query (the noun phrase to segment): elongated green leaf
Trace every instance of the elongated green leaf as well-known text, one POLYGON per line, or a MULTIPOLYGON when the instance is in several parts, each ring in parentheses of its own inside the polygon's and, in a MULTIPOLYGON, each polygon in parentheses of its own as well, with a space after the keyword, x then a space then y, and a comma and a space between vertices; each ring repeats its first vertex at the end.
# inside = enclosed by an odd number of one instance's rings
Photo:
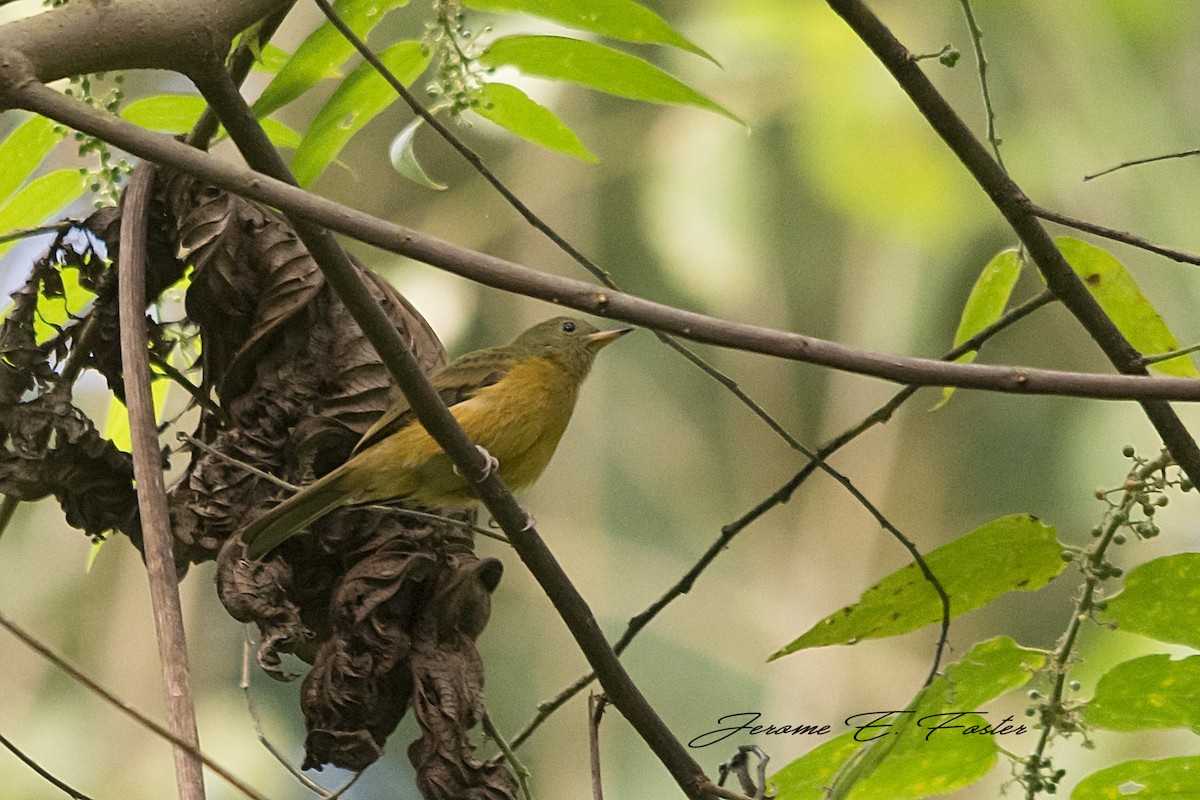
POLYGON ((517 135, 539 146, 592 163, 597 163, 598 159, 581 143, 577 136, 548 109, 534 101, 517 87, 501 83, 488 83, 482 91, 478 103, 472 106, 472 111, 517 135))
POLYGON ((630 42, 669 45, 691 52, 716 63, 710 55, 680 34, 655 12, 631 0, 465 0, 463 5, 482 11, 496 13, 522 13, 550 20, 564 26, 630 42))
MULTIPOLYGON (((1055 538, 1055 529, 1026 514, 1001 517, 925 555, 926 562, 950 598, 952 615, 957 616, 980 607, 1011 590, 1032 591, 1044 585, 1060 573, 1065 565, 1061 557, 1062 548, 1055 538)), ((941 619, 941 604, 934 589, 914 564, 910 564, 865 591, 858 603, 831 614, 797 639, 771 656, 772 660, 802 649, 833 644, 849 644, 865 638, 880 638, 903 634, 941 619)))
POLYGON ((824 744, 784 767, 770 779, 778 791, 777 800, 824 800, 828 797, 855 800, 906 800, 954 791, 981 779, 995 763, 997 750, 993 733, 1017 743, 1031 732, 1013 718, 996 719, 983 707, 991 700, 1026 683, 1046 659, 1043 653, 1021 648, 1010 637, 1000 637, 980 643, 918 695, 905 712, 873 712, 850 717, 846 723, 855 729, 824 744), (852 764, 848 762, 859 750, 863 751, 852 764))
POLYGON ((14 129, 0 144, 0 165, 4 165, 0 172, 0 202, 9 199, 16 190, 40 165, 43 160, 63 137, 53 131, 55 123, 45 117, 33 116, 14 129))
POLYGON ((1188 728, 1200 735, 1200 656, 1194 656, 1175 661, 1167 654, 1152 654, 1121 663, 1104 675, 1098 684, 1095 696, 1086 706, 1085 719, 1088 724, 1119 731, 1134 731, 1161 728, 1188 728))
POLYGON ((479 61, 488 66, 512 65, 526 75, 576 83, 600 91, 622 97, 663 104, 689 105, 721 114, 743 125, 742 120, 720 105, 665 72, 643 60, 619 51, 593 43, 569 38, 552 36, 511 36, 497 40, 480 56, 479 61))
MULTIPOLYGON (((1005 250, 996 255, 984 268, 974 284, 964 307, 954 341, 955 348, 997 321, 1003 314, 1021 271, 1021 259, 1018 250, 1005 250)), ((955 387, 943 387, 941 401, 934 407, 935 411, 945 405, 955 391, 955 387)), ((978 351, 970 351, 957 358, 957 362, 970 363, 975 360, 978 351)))
MULTIPOLYGON (((334 159, 353 135, 398 98, 393 88, 367 63, 363 63, 349 75, 318 114, 297 149, 291 166, 297 181, 303 186, 310 185, 334 159)), ((428 65, 430 57, 417 41, 403 41, 378 54, 380 61, 406 86, 412 83, 428 65)))
POLYGON ((1071 800, 1117 800, 1128 797, 1132 800, 1193 800, 1200 795, 1200 756, 1186 756, 1156 760, 1133 760, 1124 762, 1091 774, 1077 785, 1071 795, 1071 800))
POLYGON ((1144 635, 1164 642, 1181 644, 1200 649, 1200 553, 1182 553, 1152 560, 1139 566, 1129 573, 1122 591, 1107 601, 1099 618, 1105 622, 1115 622, 1120 630, 1144 635))
MULTIPOLYGON (((193 128, 207 105, 202 98, 192 95, 158 95, 133 101, 121 111, 121 116, 128 121, 150 130, 171 133, 184 133, 193 128)), ((269 118, 259 120, 270 141, 278 147, 297 148, 302 138, 298 132, 284 124, 269 118)), ((224 137, 224 129, 220 128, 219 136, 224 137)))
MULTIPOLYGON (((265 89, 253 106, 255 114, 261 118, 292 101, 326 78, 339 76, 338 69, 354 51, 354 46, 327 20, 303 41, 292 56, 265 89)), ((333 9, 352 31, 365 40, 368 33, 392 10, 406 6, 410 0, 334 0, 333 9)))
MULTIPOLYGON (((1072 237, 1059 237, 1055 242, 1064 256, 1083 281, 1100 306, 1135 349, 1147 356, 1180 349, 1178 342, 1121 262, 1104 250, 1072 237)), ((1151 364, 1150 368, 1166 374, 1181 377, 1200 377, 1200 373, 1187 355, 1151 364)))
POLYGON ((259 72, 278 73, 290 59, 291 55, 279 47, 268 42, 262 49, 252 67, 253 70, 259 72))
MULTIPOLYGON (((46 174, 30 182, 12 197, 0 210, 0 233, 38 226, 60 211, 83 194, 85 186, 85 176, 77 169, 63 169, 46 174)), ((15 245, 15 241, 0 243, 0 255, 15 245)))
POLYGON ((389 148, 389 158, 394 167, 401 175, 418 184, 434 190, 445 190, 448 186, 435 181, 427 174, 417 158, 414 148, 415 133, 425 121, 418 116, 402 129, 393 140, 389 148))

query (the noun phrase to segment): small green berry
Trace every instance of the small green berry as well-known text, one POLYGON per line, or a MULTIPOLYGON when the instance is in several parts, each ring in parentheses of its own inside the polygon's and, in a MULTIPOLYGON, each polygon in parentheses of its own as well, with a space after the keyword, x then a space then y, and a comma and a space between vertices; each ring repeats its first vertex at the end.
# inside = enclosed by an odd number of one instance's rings
POLYGON ((1123 456, 1127 458, 1132 458, 1136 452, 1135 448, 1131 445, 1126 444, 1122 451, 1123 456))
POLYGON ((1116 533, 1112 538, 1112 542, 1117 545, 1120 545, 1126 543, 1126 538, 1124 534, 1120 533, 1116 533))
POLYGON ((1081 682, 1077 680, 1073 680, 1069 682, 1069 688, 1073 691, 1079 691, 1081 687, 1081 682))

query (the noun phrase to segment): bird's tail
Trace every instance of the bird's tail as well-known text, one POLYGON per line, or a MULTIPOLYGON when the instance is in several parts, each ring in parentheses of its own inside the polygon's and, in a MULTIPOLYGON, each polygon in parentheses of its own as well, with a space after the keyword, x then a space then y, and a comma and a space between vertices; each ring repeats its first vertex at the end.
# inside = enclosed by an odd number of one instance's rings
POLYGON ((282 503, 251 522, 242 532, 241 537, 246 545, 248 559, 259 560, 280 544, 305 529, 318 519, 351 501, 349 494, 341 484, 344 474, 342 469, 337 469, 306 487, 282 503))

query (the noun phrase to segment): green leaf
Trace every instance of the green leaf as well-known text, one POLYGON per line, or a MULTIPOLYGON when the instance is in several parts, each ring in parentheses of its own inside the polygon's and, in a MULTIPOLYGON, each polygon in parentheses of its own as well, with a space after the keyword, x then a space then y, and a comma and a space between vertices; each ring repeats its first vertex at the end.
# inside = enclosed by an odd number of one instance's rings
POLYGON ((1185 756, 1158 760, 1133 760, 1124 762, 1091 774, 1077 785, 1071 795, 1071 800, 1116 800, 1127 797, 1137 800, 1192 800, 1200 795, 1200 756, 1185 756))
MULTIPOLYGON (((338 88, 313 121, 296 151, 291 168, 301 186, 309 186, 334 159, 353 135, 397 99, 396 92, 370 64, 364 63, 356 68, 338 88)), ((428 65, 430 57, 417 41, 403 41, 379 53, 379 60, 406 86, 412 83, 428 65)))
MULTIPOLYGON (((302 42, 290 59, 268 85, 253 106, 254 113, 261 118, 289 103, 326 78, 338 77, 338 69, 354 51, 354 46, 327 20, 302 42)), ((334 0, 333 9, 352 31, 365 40, 369 32, 392 10, 406 6, 410 0, 334 0)))
POLYGON ((487 83, 471 110, 480 116, 539 146, 592 163, 598 163, 598 159, 583 145, 576 135, 549 110, 531 99, 519 88, 504 83, 487 83))
MULTIPOLYGON (((121 116, 128 121, 150 130, 169 133, 185 133, 194 127, 207 105, 202 98, 192 95, 157 95, 132 102, 121 111, 121 116)), ((298 132, 286 125, 270 118, 258 120, 270 140, 275 146, 294 149, 299 146, 302 138, 298 132)), ((219 136, 223 137, 225 133, 222 127, 219 136)))
POLYGON ((1106 607, 1100 614, 1100 621, 1116 623, 1120 630, 1151 637, 1164 642, 1181 644, 1200 649, 1200 553, 1182 553, 1152 560, 1139 566, 1129 573, 1123 591, 1106 601, 1106 607))
POLYGON ((416 131, 425 121, 419 117, 408 124, 393 140, 389 149, 389 157, 394 167, 401 175, 418 184, 436 190, 445 190, 448 186, 437 182, 430 178, 417 159, 414 148, 414 139, 416 131))
POLYGON ((284 67, 292 55, 277 46, 268 42, 262 49, 252 67, 253 71, 273 73, 277 73, 284 67))
POLYGON ((71 315, 79 315, 95 296, 93 292, 80 286, 78 278, 79 274, 77 269, 62 269, 60 273, 63 292, 62 296, 48 297, 44 294, 39 298, 38 313, 34 318, 34 328, 36 341, 41 344, 46 342, 58 334, 62 326, 67 322, 71 315))
MULTIPOLYGON (((996 255, 984 268, 975 282, 964 307, 954 341, 956 348, 1001 318, 1020 273, 1022 261, 1018 250, 1005 250, 996 255)), ((939 409, 945 405, 955 391, 955 387, 943 387, 942 398, 933 410, 939 409)), ((977 351, 972 350, 957 358, 956 362, 971 363, 976 359, 977 351)))
POLYGON ((1127 661, 1116 666, 1101 678, 1094 697, 1085 707, 1085 719, 1088 724, 1119 731, 1135 731, 1159 728, 1187 728, 1200 735, 1200 656, 1194 656, 1175 661, 1167 654, 1152 654, 1127 661))
POLYGON ((843 797, 852 800, 906 800, 954 791, 981 779, 995 763, 997 750, 994 737, 984 732, 967 732, 967 726, 992 726, 1009 738, 1030 733, 1012 718, 988 719, 983 704, 1026 683, 1045 662, 1045 654, 1019 647, 1010 637, 999 637, 980 643, 918 695, 905 713, 851 717, 848 724, 862 727, 823 744, 781 769, 770 779, 778 791, 777 800, 823 800, 827 797, 843 797))
POLYGON ((12 131, 0 145, 0 162, 4 167, 0 172, 0 202, 9 199, 16 190, 40 165, 44 159, 63 137, 54 131, 55 122, 41 116, 32 116, 12 131))
MULTIPOLYGON (((63 169, 46 174, 30 182, 12 197, 0 210, 0 234, 37 226, 59 212, 84 193, 86 178, 78 169, 63 169)), ((16 241, 0 243, 0 255, 12 248, 16 241)))
POLYGON ((194 95, 174 94, 162 94, 135 100, 120 110, 120 116, 130 122, 148 130, 169 133, 185 133, 193 127, 205 109, 207 104, 202 98, 194 95))
MULTIPOLYGON (((1055 240, 1057 246, 1106 314, 1135 349, 1146 355, 1154 355, 1179 349, 1179 344, 1124 266, 1108 252, 1072 237, 1061 237, 1055 240)), ((1176 377, 1200 377, 1200 373, 1187 355, 1149 365, 1151 369, 1176 377)))
MULTIPOLYGON (((105 437, 112 441, 117 448, 125 452, 131 452, 131 434, 127 407, 115 396, 110 399, 104 430, 105 437)), ((168 379, 160 377, 152 381, 151 385, 154 411, 156 420, 161 418, 172 382, 168 379)))
POLYGON ((564 26, 630 42, 660 44, 676 47, 693 53, 716 63, 712 56, 681 35, 656 13, 631 0, 463 0, 466 6, 481 11, 496 13, 522 13, 553 21, 564 26))
POLYGON ((717 113, 744 125, 743 121, 725 108, 644 60, 598 44, 569 38, 552 36, 510 36, 495 41, 479 58, 480 63, 492 67, 512 65, 526 75, 571 82, 621 97, 663 104, 690 105, 717 113))
MULTIPOLYGON (((950 598, 952 617, 980 607, 1011 590, 1032 591, 1045 585, 1066 567, 1061 557, 1062 546, 1056 540, 1055 529, 1026 514, 999 518, 927 554, 924 559, 950 598)), ((865 591, 858 603, 831 614, 797 639, 772 655, 770 660, 807 648, 836 644, 851 644, 866 638, 881 638, 906 633, 941 619, 941 604, 935 590, 925 579, 915 564, 910 564, 865 591)))

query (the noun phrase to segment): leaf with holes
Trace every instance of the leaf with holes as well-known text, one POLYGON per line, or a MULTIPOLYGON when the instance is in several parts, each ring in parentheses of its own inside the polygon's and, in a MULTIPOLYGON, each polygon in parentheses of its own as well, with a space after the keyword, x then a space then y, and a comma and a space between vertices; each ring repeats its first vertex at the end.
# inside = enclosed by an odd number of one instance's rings
POLYGON ((1101 678, 1094 697, 1085 707, 1084 718, 1088 724, 1112 730, 1131 731, 1165 728, 1187 728, 1200 735, 1200 655, 1173 661, 1168 654, 1151 654, 1118 664, 1101 678))
MULTIPOLYGON (((1135 349, 1147 356, 1180 349, 1178 342, 1122 263, 1106 251, 1072 237, 1059 237, 1055 242, 1061 252, 1082 280, 1101 308, 1135 349)), ((1176 377, 1200 377, 1200 374, 1188 356, 1184 355, 1150 365, 1151 369, 1176 377)))
MULTIPOLYGON (((1011 590, 1032 591, 1042 587, 1060 573, 1065 566, 1054 528, 1027 514, 1001 517, 925 555, 925 561, 950 598, 952 617, 979 608, 1011 590)), ((914 562, 897 571, 864 592, 858 603, 835 612, 769 658, 774 660, 802 649, 836 644, 851 644, 866 638, 882 638, 907 633, 941 619, 941 602, 936 592, 914 562)))
POLYGON ((1071 800, 1112 800, 1116 798, 1129 797, 1135 800, 1186 800, 1200 796, 1200 756, 1185 756, 1158 760, 1130 760, 1096 772, 1088 776, 1076 786, 1071 795, 1071 800))
POLYGON ((1127 575, 1123 591, 1108 600, 1100 616, 1101 622, 1115 622, 1120 630, 1140 634, 1165 642, 1200 648, 1200 553, 1182 553, 1152 560, 1137 567, 1127 575))

